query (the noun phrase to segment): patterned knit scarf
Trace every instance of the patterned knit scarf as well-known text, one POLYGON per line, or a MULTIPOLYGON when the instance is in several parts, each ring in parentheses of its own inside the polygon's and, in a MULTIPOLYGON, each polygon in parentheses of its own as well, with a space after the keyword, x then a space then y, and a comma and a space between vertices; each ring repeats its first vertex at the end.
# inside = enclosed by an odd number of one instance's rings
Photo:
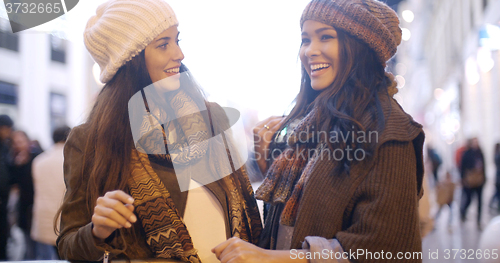
POLYGON ((288 146, 277 158, 268 170, 265 178, 263 182, 256 192, 256 198, 275 205, 279 203, 286 203, 280 219, 281 224, 290 226, 294 226, 299 204, 301 197, 303 188, 310 175, 310 171, 312 166, 309 161, 309 153, 307 145, 313 135, 311 129, 315 115, 317 114, 314 108, 296 127, 290 135, 287 142, 288 146))
POLYGON ((141 127, 141 138, 138 142, 137 148, 160 159, 164 159, 177 164, 186 165, 193 161, 197 161, 205 155, 207 151, 209 135, 207 126, 204 120, 199 108, 192 98, 183 91, 179 90, 167 97, 169 103, 173 111, 168 112, 160 106, 153 105, 148 105, 149 110, 149 114, 145 115, 141 127), (158 127, 168 121, 167 127, 163 126, 163 129, 156 129, 152 127, 158 127), (170 154, 161 154, 167 148, 170 154), (167 135, 166 129, 171 131, 167 135))
MULTIPOLYGON (((166 134, 165 129, 159 131, 151 129, 151 125, 145 124, 141 126, 144 135, 136 146, 137 150, 132 150, 131 165, 131 176, 128 182, 131 194, 135 200, 134 204, 137 215, 145 231, 147 243, 157 258, 174 258, 193 263, 200 261, 188 231, 172 200, 168 191, 151 166, 148 156, 145 152, 160 152, 158 147, 173 146, 166 155, 155 154, 154 157, 170 162, 188 165, 211 155, 207 153, 210 148, 206 139, 208 135, 208 129, 197 107, 191 98, 180 90, 170 101, 177 117, 185 117, 178 120, 181 131, 177 130, 175 138, 177 142, 169 141, 172 136, 166 134)), ((241 169, 223 178, 220 183, 228 198, 230 219, 230 227, 232 235, 250 242, 256 243, 261 230, 260 219, 255 201, 252 202, 252 190, 245 170, 241 169)), ((216 131, 224 127, 211 127, 216 131)), ((146 124, 151 120, 149 115, 146 124)))

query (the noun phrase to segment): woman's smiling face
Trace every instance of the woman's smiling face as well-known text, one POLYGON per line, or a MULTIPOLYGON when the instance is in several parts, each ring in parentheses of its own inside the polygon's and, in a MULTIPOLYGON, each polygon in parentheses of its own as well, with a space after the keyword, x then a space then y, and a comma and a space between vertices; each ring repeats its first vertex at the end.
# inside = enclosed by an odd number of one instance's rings
POLYGON ((159 89, 164 92, 178 89, 180 87, 179 76, 180 78, 179 70, 184 56, 178 44, 178 36, 179 34, 177 26, 173 26, 164 31, 151 42, 145 49, 145 61, 148 72, 153 83, 158 82, 155 86, 159 86, 159 89))
POLYGON ((299 55, 302 63, 308 75, 310 76, 312 89, 320 91, 323 90, 331 85, 337 76, 340 63, 339 58, 339 43, 336 30, 331 26, 312 20, 306 20, 302 27, 302 41, 299 55))

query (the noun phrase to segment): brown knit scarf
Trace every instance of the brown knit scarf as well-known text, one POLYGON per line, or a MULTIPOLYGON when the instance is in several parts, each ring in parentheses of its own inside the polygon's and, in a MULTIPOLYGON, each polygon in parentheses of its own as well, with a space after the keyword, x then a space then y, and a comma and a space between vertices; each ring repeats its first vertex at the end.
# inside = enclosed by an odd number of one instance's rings
POLYGON ((256 198, 275 205, 279 203, 285 203, 284 209, 281 215, 280 223, 284 225, 294 226, 300 200, 303 188, 310 175, 310 170, 312 166, 309 161, 309 153, 307 145, 312 136, 312 130, 314 117, 318 113, 314 108, 295 128, 291 133, 287 141, 288 147, 280 154, 267 171, 266 177, 261 185, 256 192, 256 198))
MULTIPOLYGON (((158 147, 170 146, 169 152, 175 152, 175 154, 155 154, 155 157, 166 161, 186 165, 190 165, 197 162, 202 158, 214 157, 207 153, 211 148, 207 141, 208 137, 208 127, 192 99, 185 92, 179 91, 171 98, 170 102, 178 120, 180 129, 174 130, 177 136, 170 136, 165 130, 151 129, 157 125, 151 125, 151 111, 145 118, 145 123, 141 127, 142 137, 132 152, 131 161, 131 176, 128 182, 131 194, 134 199, 135 210, 144 229, 147 243, 157 258, 174 258, 193 263, 200 261, 188 231, 168 191, 151 166, 147 153, 161 152, 158 147), (172 142, 167 138, 176 138, 176 142, 172 142)), ((252 197, 252 190, 244 167, 221 179, 220 183, 227 196, 229 208, 231 234, 249 242, 256 243, 261 230, 260 218, 256 204, 252 197)), ((219 131, 225 127, 210 126, 215 131, 219 131)), ((154 111, 153 106, 149 105, 149 110, 154 111)), ((212 160, 206 163, 218 163, 212 160)))
MULTIPOLYGON (((286 203, 281 215, 280 222, 282 225, 294 226, 303 189, 310 175, 313 162, 309 160, 308 143, 314 137, 312 128, 315 115, 318 113, 314 107, 309 113, 294 129, 290 135, 287 142, 288 146, 271 165, 267 172, 266 177, 261 185, 256 192, 256 198, 275 205, 279 203, 286 203)), ((393 74, 386 72, 385 75, 390 84, 387 88, 388 92, 391 97, 398 92, 396 81, 393 74)))

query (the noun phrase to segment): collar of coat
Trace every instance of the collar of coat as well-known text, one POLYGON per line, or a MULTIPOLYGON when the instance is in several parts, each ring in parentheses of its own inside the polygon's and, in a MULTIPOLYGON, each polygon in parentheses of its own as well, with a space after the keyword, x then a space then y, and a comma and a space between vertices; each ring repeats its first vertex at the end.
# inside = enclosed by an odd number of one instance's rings
MULTIPOLYGON (((350 180, 359 180, 365 177, 375 164, 378 157, 379 148, 385 143, 391 141, 408 142, 412 142, 415 150, 415 154, 417 158, 417 169, 416 173, 419 178, 423 177, 424 170, 423 167, 423 144, 425 137, 422 125, 413 120, 411 116, 407 114, 396 100, 386 95, 379 94, 381 105, 385 119, 385 126, 383 130, 378 133, 378 139, 372 156, 363 161, 358 162, 351 166, 350 176, 344 173, 338 177, 350 177, 350 180)), ((325 158, 317 158, 312 162, 317 162, 313 165, 321 166, 323 173, 331 174, 337 162, 333 162, 325 158)), ((361 121, 364 127, 375 121, 372 114, 367 113, 361 121)), ((418 196, 420 199, 423 195, 422 180, 418 179, 418 196)), ((329 150, 327 145, 324 143, 319 145, 320 155, 325 151, 329 150)))

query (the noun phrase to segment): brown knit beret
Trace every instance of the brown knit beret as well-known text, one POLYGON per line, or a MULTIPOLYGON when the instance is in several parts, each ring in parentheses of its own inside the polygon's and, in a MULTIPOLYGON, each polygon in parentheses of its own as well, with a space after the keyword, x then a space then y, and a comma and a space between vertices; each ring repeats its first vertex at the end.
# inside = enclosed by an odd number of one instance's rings
POLYGON ((397 46, 401 43, 402 32, 399 26, 399 20, 397 15, 392 9, 382 2, 375 0, 312 0, 307 6, 303 12, 300 22, 301 28, 306 20, 312 20, 323 23, 344 31, 362 41, 374 50, 380 62, 384 65, 388 60, 394 56, 397 50, 397 46))

